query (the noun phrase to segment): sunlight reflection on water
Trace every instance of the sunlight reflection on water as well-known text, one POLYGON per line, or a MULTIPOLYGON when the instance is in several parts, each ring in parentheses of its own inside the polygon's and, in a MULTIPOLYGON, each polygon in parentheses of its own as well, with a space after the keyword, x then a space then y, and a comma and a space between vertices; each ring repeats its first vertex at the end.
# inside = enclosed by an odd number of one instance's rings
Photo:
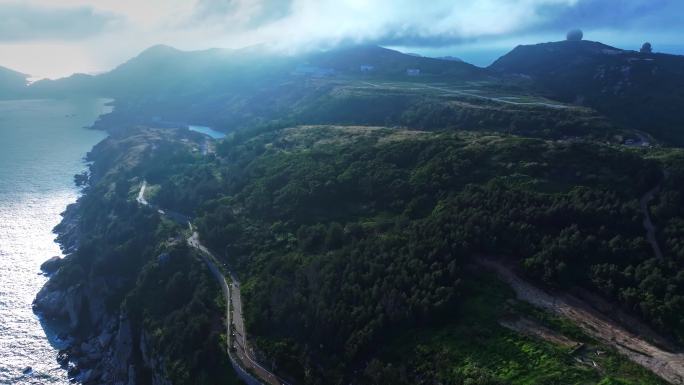
POLYGON ((68 204, 75 201, 78 193, 73 184, 73 175, 86 168, 82 158, 91 147, 106 135, 101 132, 83 129, 109 108, 104 107, 104 100, 44 101, 2 101, 0 105, 0 384, 68 384, 68 379, 56 360, 56 351, 49 343, 39 320, 32 312, 31 304, 35 296, 47 279, 39 271, 40 264, 49 257, 61 254, 51 229, 60 221, 60 214, 68 204), (28 366, 33 367, 33 374, 27 376, 21 372, 28 366))

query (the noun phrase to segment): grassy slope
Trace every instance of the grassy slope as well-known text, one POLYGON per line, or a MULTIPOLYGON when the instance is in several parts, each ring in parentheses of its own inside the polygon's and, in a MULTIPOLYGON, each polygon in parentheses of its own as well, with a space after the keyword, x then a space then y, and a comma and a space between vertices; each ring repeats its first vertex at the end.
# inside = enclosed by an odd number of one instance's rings
POLYGON ((454 321, 443 325, 405 331, 393 338, 380 352, 381 359, 393 363, 395 367, 405 367, 417 377, 429 377, 436 373, 436 379, 445 384, 462 384, 468 379, 489 378, 488 383, 503 383, 515 385, 554 384, 602 384, 665 384, 659 378, 607 348, 597 344, 566 321, 552 317, 528 305, 512 301, 514 294, 509 287, 490 274, 480 273, 464 281, 464 300, 455 312, 454 321), (573 348, 545 341, 537 337, 527 336, 504 327, 498 323, 503 317, 524 316, 536 321, 578 342, 586 343, 586 347, 575 353, 573 348), (580 357, 595 361, 598 367, 576 362, 580 357), (595 350, 606 351, 598 357, 595 350))

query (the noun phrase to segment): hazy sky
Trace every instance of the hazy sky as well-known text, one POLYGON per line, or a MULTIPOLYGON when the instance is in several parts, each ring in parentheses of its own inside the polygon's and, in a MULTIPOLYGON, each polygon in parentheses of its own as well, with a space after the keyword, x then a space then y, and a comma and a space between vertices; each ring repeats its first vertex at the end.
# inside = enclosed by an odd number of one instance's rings
POLYGON ((0 65, 39 77, 56 77, 78 72, 97 72, 110 69, 152 45, 162 43, 185 49, 201 49, 213 47, 236 48, 266 42, 286 51, 315 46, 327 46, 342 42, 360 42, 373 43, 428 55, 454 55, 479 65, 485 65, 518 44, 562 39, 566 30, 577 27, 584 29, 586 38, 636 50, 643 41, 652 41, 655 50, 684 53, 683 27, 684 0, 89 0, 0 0, 0 65))

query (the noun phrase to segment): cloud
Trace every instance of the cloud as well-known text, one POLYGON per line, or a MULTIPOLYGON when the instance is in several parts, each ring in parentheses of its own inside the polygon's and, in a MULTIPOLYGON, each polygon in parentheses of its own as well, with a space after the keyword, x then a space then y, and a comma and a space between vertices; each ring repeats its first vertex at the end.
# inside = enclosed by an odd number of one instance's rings
POLYGON ((364 42, 385 45, 427 47, 449 46, 510 37, 516 35, 549 34, 562 39, 567 29, 579 27, 589 30, 593 29, 628 28, 656 29, 673 28, 681 31, 679 17, 684 11, 684 3, 680 0, 430 0, 302 0, 198 0, 193 15, 193 23, 203 22, 215 35, 224 36, 222 42, 275 43, 284 47, 331 45, 341 42, 364 42))
POLYGON ((239 41, 250 43, 268 43, 287 48, 298 48, 334 45, 341 42, 372 43, 387 45, 443 46, 467 42, 480 38, 512 33, 546 23, 546 19, 542 12, 549 9, 573 7, 579 0, 432 0, 428 2, 415 0, 198 0, 191 20, 223 38, 219 43, 234 44, 239 41))
POLYGON ((44 41, 67 40, 80 40, 89 38, 122 25, 124 21, 122 17, 111 13, 101 12, 92 7, 87 6, 65 7, 38 7, 23 3, 0 3, 0 42, 23 42, 40 40, 44 41))
POLYGON ((233 30, 243 28, 256 28, 260 26, 283 18, 290 15, 293 0, 199 0, 196 4, 192 19, 196 21, 222 24, 225 28, 233 30))
POLYGON ((684 0, 0 0, 0 64, 10 64, 19 69, 30 68, 33 74, 55 76, 72 71, 98 71, 110 69, 152 45, 162 43, 188 50, 216 47, 237 48, 258 44, 271 45, 281 50, 292 51, 329 47, 343 43, 371 43, 439 56, 450 54, 460 56, 467 50, 477 53, 487 50, 500 55, 516 45, 563 39, 570 28, 583 28, 586 38, 621 47, 637 48, 645 41, 651 41, 658 51, 668 44, 680 46, 684 28, 680 20, 684 10, 684 0), (67 50, 70 54, 56 57, 54 53, 67 50), (60 71, 56 71, 57 61, 61 61, 60 71))
POLYGON ((644 28, 652 30, 661 30, 674 27, 681 29, 681 16, 684 12, 684 3, 680 0, 583 0, 571 7, 542 9, 541 13, 547 20, 544 27, 548 29, 569 28, 580 26, 584 28, 605 29, 618 29, 625 30, 637 28, 644 28))

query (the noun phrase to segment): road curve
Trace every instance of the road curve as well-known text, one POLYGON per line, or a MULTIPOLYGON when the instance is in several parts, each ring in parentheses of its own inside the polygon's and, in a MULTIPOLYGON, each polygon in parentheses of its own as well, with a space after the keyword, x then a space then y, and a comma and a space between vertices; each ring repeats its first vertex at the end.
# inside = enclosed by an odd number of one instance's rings
MULTIPOLYGON (((239 281, 233 272, 228 271, 231 281, 230 285, 218 265, 215 257, 200 241, 198 232, 194 231, 192 224, 186 219, 192 235, 186 240, 189 246, 199 251, 199 254, 220 286, 226 302, 226 320, 227 352, 233 366, 241 378, 250 385, 262 384, 277 385, 291 385, 286 382, 259 364, 250 352, 245 330, 239 281)), ((143 181, 136 200, 141 205, 155 208, 162 215, 168 215, 174 212, 162 210, 152 206, 144 197, 148 182, 143 181)), ((180 214, 176 214, 170 219, 177 220, 185 217, 180 214)))
POLYGON ((232 282, 229 284, 217 264, 215 256, 200 242, 198 233, 192 229, 192 225, 189 226, 193 234, 187 240, 188 245, 199 251, 201 257, 219 283, 226 300, 227 306, 227 318, 228 353, 232 359, 237 359, 242 367, 248 369, 258 377, 261 382, 273 385, 289 385, 284 381, 258 363, 251 353, 247 341, 242 308, 242 304, 240 292, 240 285, 233 272, 228 272, 232 282))

